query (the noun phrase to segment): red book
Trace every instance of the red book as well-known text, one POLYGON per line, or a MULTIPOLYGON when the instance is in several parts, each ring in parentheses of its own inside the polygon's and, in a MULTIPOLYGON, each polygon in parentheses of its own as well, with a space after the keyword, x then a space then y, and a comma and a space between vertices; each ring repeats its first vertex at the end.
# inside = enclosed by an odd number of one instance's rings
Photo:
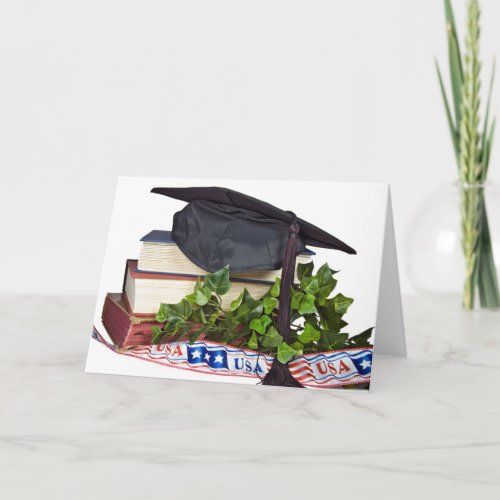
MULTIPOLYGON (((138 315, 131 312, 127 300, 126 295, 122 293, 108 293, 105 300, 102 313, 102 321, 106 329, 114 344, 121 348, 128 348, 141 345, 152 345, 152 326, 162 326, 162 324, 157 322, 154 315, 138 315)), ((191 331, 195 331, 201 327, 201 324, 193 323, 189 331, 181 337, 177 338, 165 338, 161 343, 166 343, 185 340, 191 331)), ((198 337, 198 340, 205 338, 204 333, 198 337)))
POLYGON ((105 300, 102 315, 102 321, 109 335, 114 343, 120 347, 129 347, 139 345, 150 345, 152 338, 152 326, 161 326, 161 324, 155 321, 155 315, 145 315, 137 316, 130 312, 127 306, 124 294, 108 293, 105 300))

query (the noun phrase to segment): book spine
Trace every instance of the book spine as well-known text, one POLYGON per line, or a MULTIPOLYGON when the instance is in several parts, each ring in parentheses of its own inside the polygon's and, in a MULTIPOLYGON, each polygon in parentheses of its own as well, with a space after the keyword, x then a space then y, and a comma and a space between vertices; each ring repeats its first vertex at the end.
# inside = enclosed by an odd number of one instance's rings
POLYGON ((152 327, 160 324, 154 320, 154 315, 147 318, 136 318, 128 312, 108 294, 105 300, 102 315, 102 322, 113 342, 120 348, 137 345, 151 345, 152 335, 152 327))

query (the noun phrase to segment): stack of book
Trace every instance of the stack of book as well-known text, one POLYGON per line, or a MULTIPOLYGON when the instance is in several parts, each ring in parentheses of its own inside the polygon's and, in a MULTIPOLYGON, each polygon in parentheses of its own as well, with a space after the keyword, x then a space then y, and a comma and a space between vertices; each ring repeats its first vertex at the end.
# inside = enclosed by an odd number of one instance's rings
MULTIPOLYGON (((109 293, 106 297, 102 316, 103 323, 113 341, 120 347, 151 344, 151 327, 157 324, 154 318, 162 303, 178 303, 187 295, 192 293, 196 280, 207 273, 190 261, 182 252, 173 240, 170 231, 153 230, 141 239, 142 245, 138 260, 127 260, 122 294, 109 293)), ((246 288, 253 297, 260 298, 267 292, 277 277, 281 276, 281 269, 231 274, 231 290, 222 299, 222 308, 227 309, 232 301, 246 288)), ((310 262, 314 252, 307 250, 297 257, 297 264, 310 262)))

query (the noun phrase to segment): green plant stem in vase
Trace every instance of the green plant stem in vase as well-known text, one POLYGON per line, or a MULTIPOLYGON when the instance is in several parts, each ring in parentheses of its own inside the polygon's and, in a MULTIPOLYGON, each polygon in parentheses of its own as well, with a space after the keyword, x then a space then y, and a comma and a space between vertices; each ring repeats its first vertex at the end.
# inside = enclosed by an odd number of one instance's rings
POLYGON ((467 309, 473 309, 475 305, 475 298, 478 294, 481 307, 494 308, 500 307, 500 295, 489 229, 487 211, 484 194, 484 186, 487 175, 496 120, 489 121, 489 113, 492 87, 494 82, 495 64, 493 68, 482 131, 480 129, 480 113, 481 63, 479 59, 480 19, 480 8, 477 0, 469 0, 467 7, 467 33, 465 41, 465 56, 462 58, 451 1, 445 0, 445 9, 447 24, 449 64, 453 104, 450 106, 440 69, 436 62, 438 77, 459 172, 461 213, 462 246, 465 263, 465 279, 463 291, 463 306, 467 309))
POLYGON ((481 187, 461 185, 461 190, 462 246, 465 259, 465 278, 463 294, 463 304, 466 309, 472 309, 474 306, 475 291, 478 284, 477 275, 480 249, 481 215, 480 211, 481 205, 481 187))

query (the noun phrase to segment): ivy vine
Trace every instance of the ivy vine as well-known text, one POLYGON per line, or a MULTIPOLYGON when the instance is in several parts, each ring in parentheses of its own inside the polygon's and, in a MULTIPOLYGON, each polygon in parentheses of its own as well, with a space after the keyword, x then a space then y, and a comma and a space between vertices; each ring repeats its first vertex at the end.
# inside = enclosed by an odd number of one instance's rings
POLYGON ((262 299, 254 299, 246 289, 232 302, 227 310, 223 310, 221 298, 231 289, 230 271, 228 266, 197 280, 193 292, 176 304, 161 304, 155 319, 163 325, 153 327, 153 345, 185 339, 192 343, 201 338, 216 342, 249 349, 276 356, 279 361, 285 364, 297 355, 355 347, 371 347, 372 328, 353 336, 341 331, 349 324, 342 319, 354 300, 339 293, 332 296, 337 284, 334 271, 325 263, 314 274, 314 263, 297 265, 298 283, 293 286, 291 292, 291 343, 286 343, 277 328, 277 316, 279 304, 280 278, 276 279, 262 299))

